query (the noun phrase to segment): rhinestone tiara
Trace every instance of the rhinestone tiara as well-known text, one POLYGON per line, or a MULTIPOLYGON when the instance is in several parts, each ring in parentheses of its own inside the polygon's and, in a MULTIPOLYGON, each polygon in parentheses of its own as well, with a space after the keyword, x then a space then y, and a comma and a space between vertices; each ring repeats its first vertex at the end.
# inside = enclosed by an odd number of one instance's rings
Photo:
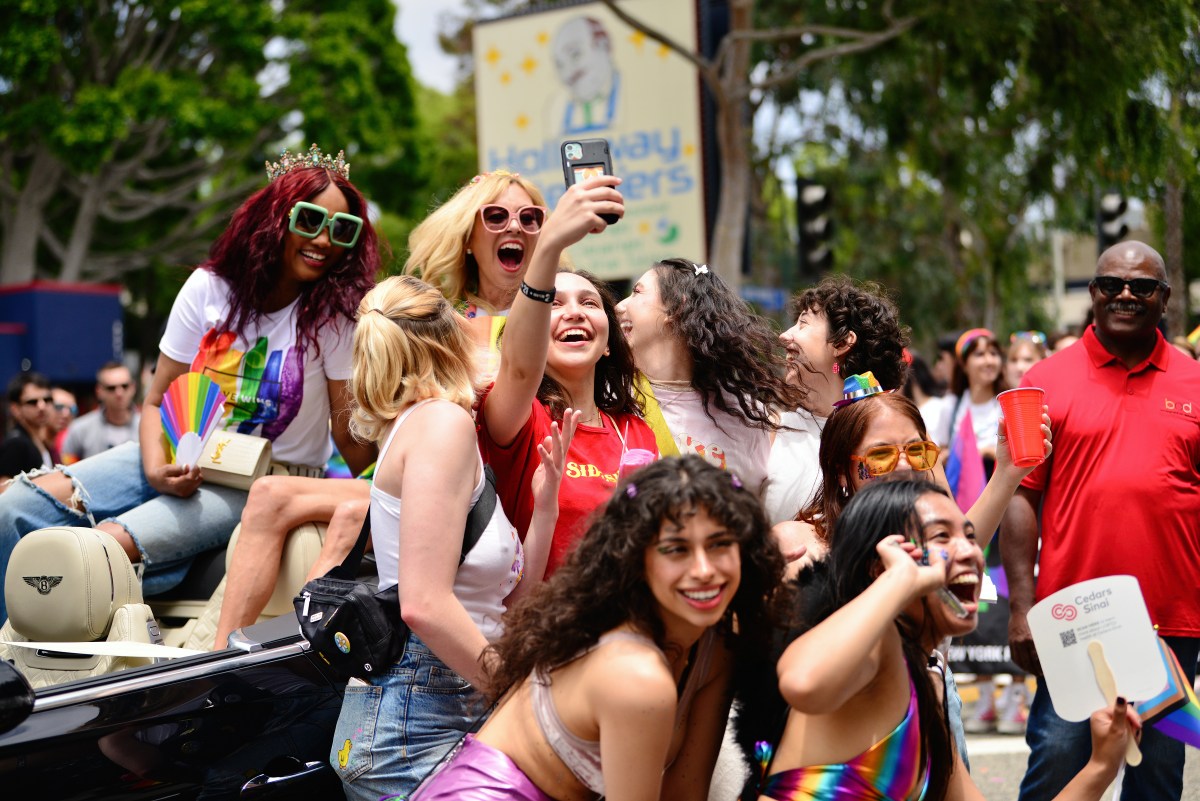
POLYGON ((266 171, 269 181, 272 182, 279 177, 297 169, 322 168, 335 172, 349 181, 349 165, 344 158, 344 151, 339 150, 336 158, 322 152, 318 145, 313 143, 307 153, 299 154, 293 154, 286 149, 281 152, 278 163, 265 162, 266 171))

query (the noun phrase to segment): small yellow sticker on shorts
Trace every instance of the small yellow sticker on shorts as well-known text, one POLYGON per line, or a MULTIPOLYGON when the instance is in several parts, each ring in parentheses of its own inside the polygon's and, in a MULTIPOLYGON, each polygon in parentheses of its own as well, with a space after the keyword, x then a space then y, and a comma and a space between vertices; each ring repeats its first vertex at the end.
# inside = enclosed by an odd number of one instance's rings
POLYGON ((344 770, 347 766, 349 754, 352 746, 351 739, 346 739, 342 749, 337 752, 339 768, 344 770))

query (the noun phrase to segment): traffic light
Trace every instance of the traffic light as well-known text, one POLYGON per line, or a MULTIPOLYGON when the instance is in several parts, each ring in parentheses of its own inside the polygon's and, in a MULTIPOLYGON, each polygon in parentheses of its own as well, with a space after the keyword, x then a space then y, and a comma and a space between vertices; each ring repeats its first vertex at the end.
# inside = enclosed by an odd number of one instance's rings
POLYGON ((821 182, 805 179, 797 179, 797 205, 799 236, 800 275, 816 276, 831 269, 833 264, 831 245, 833 223, 830 215, 832 200, 831 190, 821 182))
POLYGON ((1128 225, 1124 222, 1123 218, 1128 206, 1126 199, 1119 192, 1113 191, 1105 192, 1099 199, 1097 210, 1097 240, 1099 253, 1102 253, 1110 247, 1125 238, 1129 231, 1128 225))

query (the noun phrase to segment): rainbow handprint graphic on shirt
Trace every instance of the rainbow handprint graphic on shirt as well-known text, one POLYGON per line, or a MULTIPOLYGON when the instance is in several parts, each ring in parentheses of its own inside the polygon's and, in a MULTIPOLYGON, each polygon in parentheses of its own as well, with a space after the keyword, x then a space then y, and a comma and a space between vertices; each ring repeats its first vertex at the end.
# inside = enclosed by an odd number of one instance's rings
POLYGON ((216 382, 226 397, 225 416, 222 427, 275 440, 297 415, 303 398, 303 361, 296 347, 271 350, 267 337, 259 337, 251 349, 244 352, 232 347, 237 339, 236 334, 210 329, 202 338, 198 352, 191 365, 191 370, 202 373, 216 382))

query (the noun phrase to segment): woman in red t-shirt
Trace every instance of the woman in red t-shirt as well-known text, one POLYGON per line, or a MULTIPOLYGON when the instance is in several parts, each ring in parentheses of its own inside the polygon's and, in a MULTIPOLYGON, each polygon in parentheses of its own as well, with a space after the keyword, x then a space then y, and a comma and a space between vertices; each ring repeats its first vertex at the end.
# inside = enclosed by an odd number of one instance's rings
POLYGON ((637 448, 658 453, 653 433, 640 416, 633 389, 634 369, 632 356, 617 323, 614 298, 605 286, 586 273, 559 270, 561 252, 590 233, 601 233, 607 226, 599 214, 624 215, 623 200, 615 177, 602 175, 568 189, 543 227, 529 267, 511 309, 504 333, 499 371, 494 384, 481 403, 479 439, 485 458, 496 470, 500 501, 523 537, 534 506, 529 483, 540 461, 536 448, 568 407, 580 411, 580 422, 569 449, 559 500, 560 511, 546 571, 547 577, 563 562, 571 546, 585 531, 588 516, 608 498, 616 484, 624 451, 637 448))

